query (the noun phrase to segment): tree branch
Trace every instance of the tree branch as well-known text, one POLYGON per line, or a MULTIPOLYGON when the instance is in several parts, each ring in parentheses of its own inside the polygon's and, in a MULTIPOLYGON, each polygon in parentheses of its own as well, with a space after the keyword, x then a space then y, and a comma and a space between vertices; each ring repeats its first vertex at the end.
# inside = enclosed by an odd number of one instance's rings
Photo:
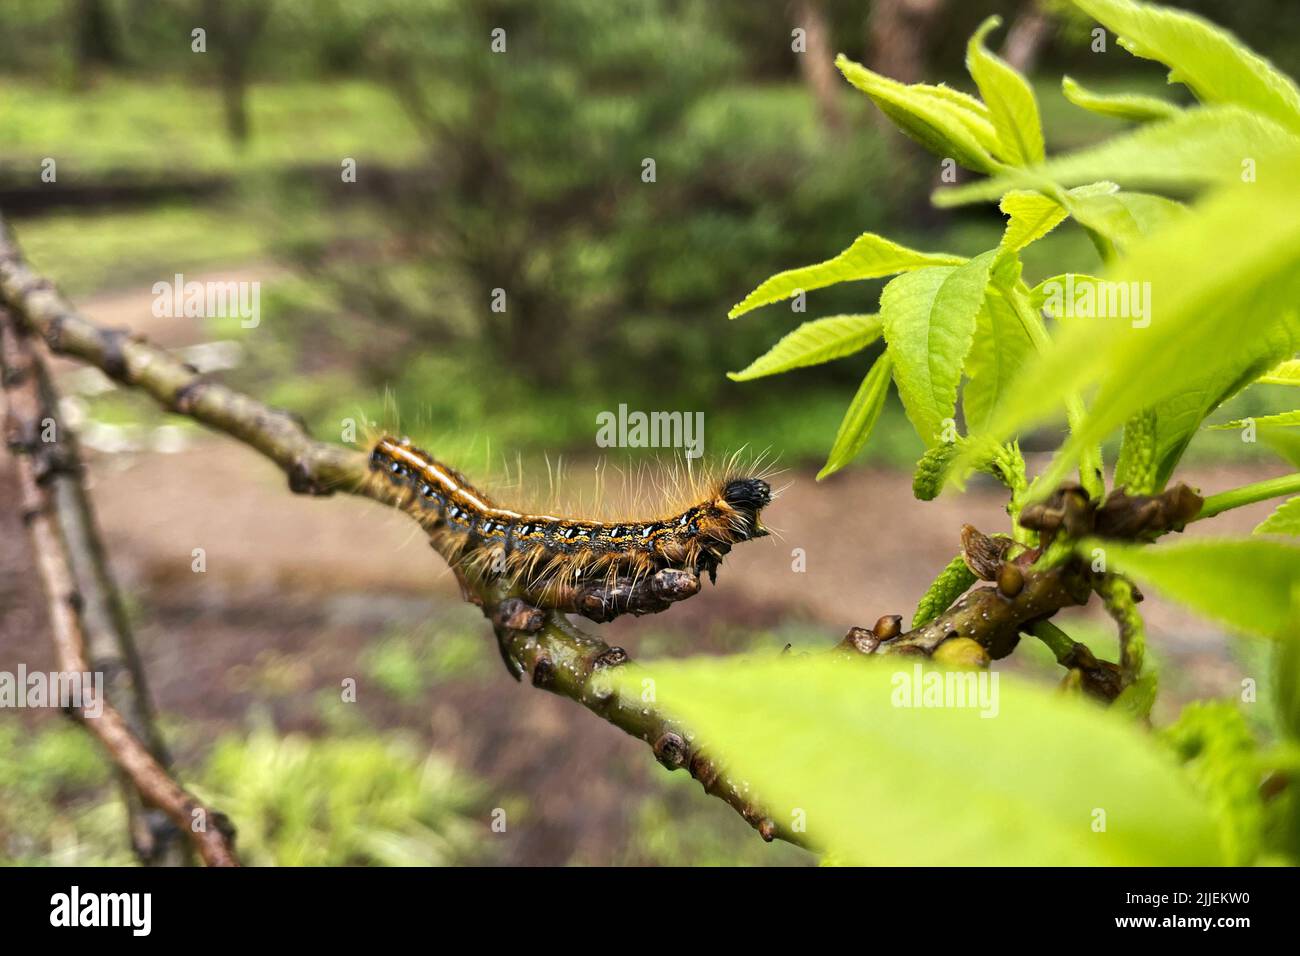
MULTIPOLYGON (((84 319, 51 283, 34 273, 25 263, 11 233, 0 218, 0 297, 30 329, 42 336, 52 351, 96 366, 118 382, 142 390, 167 409, 191 418, 248 445, 277 464, 288 476, 291 491, 322 496, 338 491, 362 495, 393 507, 401 507, 401 490, 385 482, 368 482, 368 454, 312 439, 300 419, 205 378, 165 351, 123 330, 105 330, 84 319)), ((671 769, 686 768, 708 792, 732 806, 768 841, 777 837, 802 846, 801 836, 771 819, 744 796, 744 788, 706 756, 699 745, 686 743, 691 737, 650 702, 634 709, 621 706, 591 684, 597 670, 626 663, 629 656, 570 625, 559 612, 543 613, 487 583, 461 581, 467 596, 493 623, 506 663, 517 680, 526 671, 536 685, 575 700, 624 731, 649 743, 660 762, 671 769)), ((698 591, 698 581, 657 576, 635 587, 620 581, 606 594, 583 591, 578 611, 603 621, 624 612, 655 611, 698 591)))
MULTIPOLYGON (((28 527, 46 597, 59 668, 64 675, 94 673, 87 654, 87 638, 83 620, 85 596, 79 587, 75 558, 60 527, 58 499, 51 485, 53 477, 68 467, 65 448, 39 441, 44 421, 53 418, 43 404, 36 362, 30 346, 7 310, 0 309, 0 365, 3 369, 7 444, 14 453, 19 483, 23 518, 28 527)), ((110 701, 97 698, 98 688, 84 685, 74 715, 104 746, 121 772, 127 775, 145 802, 163 811, 177 829, 189 833, 197 851, 209 865, 228 866, 239 865, 233 853, 233 835, 224 816, 205 807, 176 782, 110 701)))

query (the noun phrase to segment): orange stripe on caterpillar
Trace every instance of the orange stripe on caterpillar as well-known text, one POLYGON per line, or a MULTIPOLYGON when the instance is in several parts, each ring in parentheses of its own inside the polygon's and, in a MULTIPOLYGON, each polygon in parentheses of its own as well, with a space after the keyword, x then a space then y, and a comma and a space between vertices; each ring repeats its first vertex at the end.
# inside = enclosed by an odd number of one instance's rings
POLYGON ((735 544, 768 534, 758 516, 773 498, 769 484, 760 477, 729 476, 715 484, 706 499, 666 518, 613 522, 528 513, 501 508, 467 482, 463 476, 402 439, 385 436, 374 447, 370 461, 372 471, 399 491, 400 505, 426 528, 434 547, 455 569, 476 578, 504 577, 535 605, 569 611, 578 587, 603 580, 611 585, 621 578, 635 582, 666 568, 708 573, 714 581, 719 563, 735 544))

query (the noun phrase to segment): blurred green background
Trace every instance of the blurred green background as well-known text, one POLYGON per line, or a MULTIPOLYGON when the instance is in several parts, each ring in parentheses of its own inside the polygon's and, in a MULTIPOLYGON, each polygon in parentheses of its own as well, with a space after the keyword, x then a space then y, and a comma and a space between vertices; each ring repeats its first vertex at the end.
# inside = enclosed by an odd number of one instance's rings
MULTIPOLYGON (((303 415, 320 437, 340 437, 347 419, 375 421, 432 439, 447 460, 595 456, 595 414, 619 407, 705 411, 709 452, 769 447, 795 475, 820 463, 871 355, 741 386, 726 380, 804 317, 875 309, 876 282, 815 292, 803 317, 777 305, 730 324, 726 309, 772 272, 831 257, 868 229, 922 248, 973 254, 996 245, 1002 222, 994 208, 940 214, 927 203, 939 165, 884 125, 828 64, 837 51, 896 76, 971 87, 961 68, 967 36, 989 12, 1002 13, 1008 55, 1034 76, 1051 151, 1086 145, 1120 125, 1066 104, 1059 87, 1064 72, 1100 90, 1164 90, 1162 71, 1111 46, 1093 53, 1087 23, 1057 3, 825 0, 7 0, 0 8, 0 202, 30 260, 93 315, 133 326, 147 320, 150 286, 175 274, 261 281, 261 321, 139 326, 171 346, 226 344, 218 369, 228 382, 303 415), (491 51, 493 30, 504 29, 505 53, 491 51), (205 29, 205 52, 192 49, 193 29, 205 29), (791 49, 794 29, 804 30, 805 52, 791 49)), ((603 773, 575 795, 573 753, 610 731, 554 701, 511 721, 482 699, 505 681, 476 613, 444 597, 430 604, 405 592, 377 610, 336 609, 322 625, 308 567, 269 598, 253 584, 195 598, 133 538, 131 520, 106 519, 185 776, 240 822, 243 852, 256 863, 806 863, 800 850, 763 847, 729 811, 651 766, 635 745, 596 754, 603 773), (228 630, 247 637, 194 688, 169 641, 179 632, 209 639, 228 630), (337 704, 337 678, 357 672, 383 703, 352 711, 337 704), (486 824, 494 810, 536 825, 529 836, 497 840, 486 824), (526 730, 551 742, 534 762, 512 752, 526 730)), ((110 774, 87 738, 53 718, 5 715, 0 723, 0 863, 129 863, 110 774)), ((110 484, 114 457, 156 450, 159 425, 191 431, 136 397, 68 378, 75 412, 110 484)), ((1183 4, 1230 28, 1293 75, 1300 60, 1300 21, 1282 0, 1207 0, 1183 4)), ((690 649, 716 652, 771 648, 826 637, 798 608, 765 608, 760 621, 715 612, 690 649)), ((40 660, 38 625, 16 623, 25 602, 39 624, 39 602, 13 581, 1 592, 0 661, 40 660)), ((1071 224, 1028 250, 1028 278, 1097 267, 1088 239, 1071 224)), ((872 472, 910 467, 920 446, 893 402, 861 462, 872 472)), ((1251 459, 1233 434, 1200 443, 1199 461, 1251 459)), ((681 652, 648 621, 636 635, 640 655, 681 652)), ((1269 391, 1253 389, 1232 414, 1270 411, 1269 391)), ((3 546, 21 570, 24 543, 9 525, 3 546)))

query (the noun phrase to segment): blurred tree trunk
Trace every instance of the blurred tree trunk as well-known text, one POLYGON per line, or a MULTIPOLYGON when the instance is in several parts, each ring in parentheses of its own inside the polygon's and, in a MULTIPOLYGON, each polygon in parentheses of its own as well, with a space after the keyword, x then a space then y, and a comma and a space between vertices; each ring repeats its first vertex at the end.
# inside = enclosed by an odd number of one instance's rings
POLYGON ((112 9, 105 0, 71 0, 68 8, 75 40, 74 63, 78 83, 84 86, 96 68, 122 65, 123 57, 112 9))
POLYGON ((1023 73, 1031 73, 1036 67, 1039 55, 1048 36, 1052 20, 1038 5, 1037 0, 1028 0, 1011 24, 1002 52, 1002 57, 1012 66, 1023 73))
POLYGON ((936 24, 947 0, 873 0, 867 22, 869 67, 877 72, 904 83, 918 82, 924 76, 929 34, 936 24))
POLYGON ((834 54, 830 39, 830 31, 821 0, 795 0, 793 7, 793 25, 804 30, 805 50, 797 54, 802 76, 817 105, 823 123, 829 130, 839 130, 843 124, 843 117, 839 107, 839 76, 833 64, 834 54))
POLYGON ((271 5, 270 0, 202 0, 202 13, 211 39, 215 39, 214 49, 218 64, 218 73, 228 134, 236 146, 245 146, 251 134, 251 124, 248 113, 247 96, 252 51, 269 15, 271 5))

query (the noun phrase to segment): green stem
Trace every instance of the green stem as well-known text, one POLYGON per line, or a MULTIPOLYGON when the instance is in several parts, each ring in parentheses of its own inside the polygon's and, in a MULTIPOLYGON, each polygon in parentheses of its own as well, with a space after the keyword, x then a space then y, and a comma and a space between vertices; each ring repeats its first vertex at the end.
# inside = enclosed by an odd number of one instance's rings
MULTIPOLYGON (((1100 447, 1093 445, 1082 450, 1079 466, 1080 483, 1092 499, 1100 501, 1104 495, 1103 465, 1100 447)), ((1014 307, 1020 321, 1036 350, 1041 354, 1047 351, 1051 344, 1051 338, 1041 314, 1036 310, 1023 308, 1022 296, 1015 295, 1007 297, 1014 307)), ((1072 433, 1077 431, 1086 417, 1086 409, 1080 394, 1072 393, 1065 399, 1067 423, 1072 433)))
POLYGON ((1213 495, 1206 499, 1201 510, 1194 520, 1199 520, 1215 516, 1225 511, 1277 497, 1289 495, 1300 494, 1300 472, 1243 486, 1213 495))
POLYGON ((1074 648, 1075 642, 1059 627, 1047 620, 1036 622, 1029 631, 1047 646, 1053 652, 1059 664, 1065 662, 1070 656, 1074 648))

